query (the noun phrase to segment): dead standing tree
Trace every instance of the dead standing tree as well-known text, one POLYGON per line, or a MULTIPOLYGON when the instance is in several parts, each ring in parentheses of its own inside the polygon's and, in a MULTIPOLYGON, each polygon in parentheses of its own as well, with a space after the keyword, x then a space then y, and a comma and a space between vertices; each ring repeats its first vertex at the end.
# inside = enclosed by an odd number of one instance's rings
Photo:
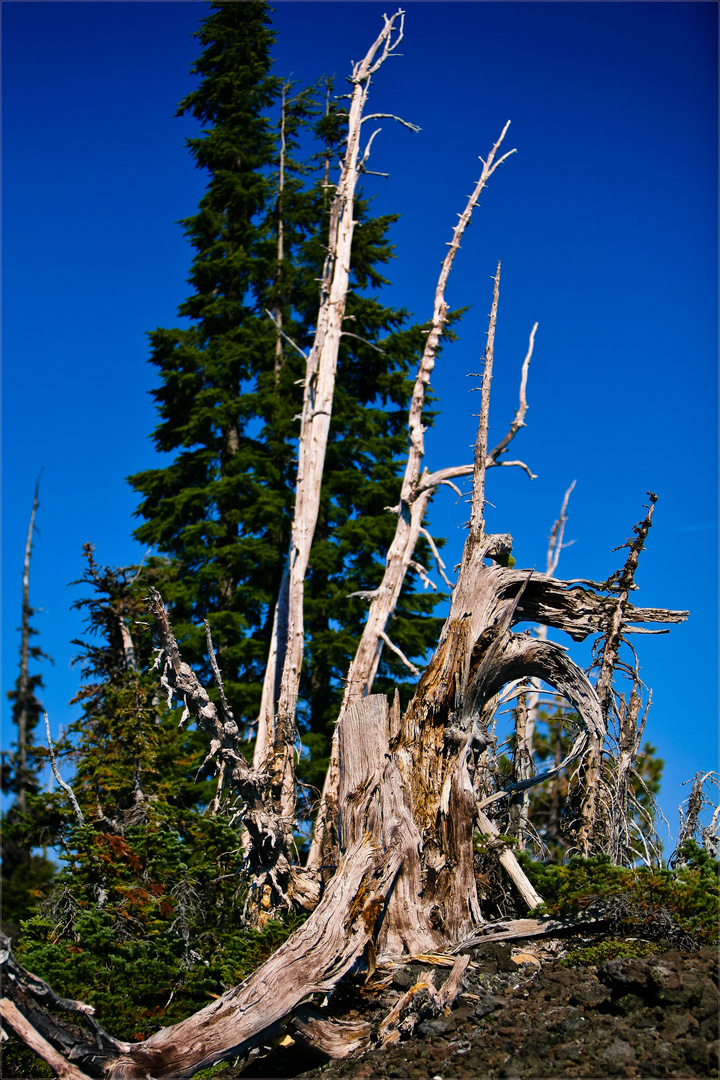
MULTIPOLYGON (((539 710, 541 685, 538 680, 531 679, 519 689, 516 700, 515 733, 513 748, 513 779, 516 783, 528 780, 536 774, 534 763, 534 739, 539 710)), ((557 569, 562 550, 574 542, 564 543, 564 534, 567 521, 567 507, 576 482, 574 480, 564 494, 559 516, 554 523, 549 537, 546 558, 546 576, 553 576, 557 569)), ((526 787, 509 800, 509 831, 517 837, 518 847, 524 849, 528 834, 528 820, 530 791, 526 787)), ((543 640, 547 638, 547 626, 541 625, 534 630, 538 638, 543 640)))
MULTIPOLYGON (((370 601, 368 614, 358 647, 349 669, 338 724, 350 705, 370 694, 384 644, 393 650, 417 677, 419 672, 390 640, 386 631, 397 604, 406 574, 411 566, 424 576, 426 570, 413 560, 419 536, 424 534, 435 554, 439 570, 448 586, 453 587, 444 573, 444 567, 431 536, 423 524, 429 502, 439 486, 472 473, 473 465, 450 467, 431 473, 421 470, 424 454, 424 427, 422 419, 426 393, 449 312, 445 297, 449 275, 463 235, 482 192, 493 173, 515 150, 510 151, 495 160, 508 128, 508 122, 483 165, 482 173, 456 225, 440 273, 435 293, 433 315, 417 373, 408 416, 409 448, 398 505, 389 509, 397 515, 396 531, 386 556, 383 579, 375 591, 359 594, 370 601)), ((318 868, 322 862, 336 863, 337 841, 336 825, 339 784, 339 742, 337 725, 333 735, 329 765, 308 860, 308 867, 318 868)), ((486 467, 501 464, 519 465, 532 475, 522 462, 503 462, 499 460, 516 432, 522 426, 526 409, 525 386, 536 326, 531 333, 530 346, 522 370, 519 409, 506 438, 487 456, 486 467)))
POLYGON ((345 155, 331 206, 328 248, 321 284, 320 303, 314 342, 307 360, 300 432, 296 492, 287 582, 283 583, 275 620, 275 633, 267 667, 255 758, 257 766, 267 768, 272 777, 271 793, 274 806, 288 822, 284 847, 291 851, 291 824, 295 808, 294 755, 296 734, 296 714, 304 641, 303 614, 304 585, 319 509, 322 480, 332 409, 338 356, 350 274, 355 192, 360 173, 364 170, 376 132, 370 136, 361 157, 360 142, 363 122, 374 117, 363 117, 372 77, 395 51, 403 37, 404 13, 400 10, 391 18, 384 17, 384 28, 362 61, 353 66, 345 155))

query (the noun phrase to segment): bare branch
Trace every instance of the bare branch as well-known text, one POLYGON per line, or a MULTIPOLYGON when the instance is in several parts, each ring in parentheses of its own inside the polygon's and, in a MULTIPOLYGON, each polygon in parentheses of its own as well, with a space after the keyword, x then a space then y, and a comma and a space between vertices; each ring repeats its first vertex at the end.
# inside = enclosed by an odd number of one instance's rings
POLYGON ((387 118, 395 120, 415 133, 419 133, 422 129, 418 126, 399 117, 394 114, 386 113, 374 113, 363 117, 362 123, 368 120, 383 118, 387 118))
POLYGON ((494 281, 493 297, 485 353, 485 361, 482 382, 482 393, 474 460, 470 525, 470 534, 473 539, 480 540, 484 534, 484 503, 490 395, 493 369, 494 343, 499 295, 500 270, 502 266, 498 263, 494 281))
POLYGON ((354 65, 350 81, 356 85, 366 82, 376 73, 385 61, 398 47, 403 38, 404 30, 404 12, 399 9, 390 19, 384 14, 383 18, 385 23, 383 30, 371 47, 363 61, 354 65), (379 57, 375 59, 376 55, 382 47, 382 51, 379 57), (400 26, 395 25, 398 18, 400 22, 400 26), (395 41, 391 36, 396 33, 395 41))
MULTIPOLYGON (((303 359, 307 361, 308 358, 306 353, 284 332, 275 316, 266 308, 265 312, 271 320, 282 337, 301 355, 303 359)), ((299 380, 299 382, 304 382, 304 380, 299 380)))
POLYGON ((527 473, 529 479, 533 480, 537 478, 537 474, 532 473, 527 464, 519 460, 501 461, 490 460, 487 467, 518 467, 527 473))
POLYGON ((383 129, 376 129, 369 138, 362 157, 359 162, 358 168, 364 171, 365 165, 369 157, 372 144, 375 138, 380 132, 383 129))
POLYGON ((218 665, 212 640, 209 622, 205 618, 204 623, 206 638, 206 644, 212 671, 219 694, 223 715, 226 721, 234 724, 234 717, 226 698, 222 676, 218 665))
POLYGON ((430 587, 433 591, 437 591, 437 587, 428 576, 426 568, 421 565, 417 560, 411 559, 408 564, 408 568, 414 570, 422 580, 425 590, 430 587))
POLYGON ((382 355, 386 355, 383 349, 359 335, 343 330, 341 333, 341 337, 351 337, 356 339, 369 346, 382 355))
POLYGON ((460 466, 450 467, 430 473, 425 469, 418 483, 416 490, 418 494, 436 487, 442 484, 448 484, 462 497, 460 490, 455 485, 448 483, 452 478, 456 478, 464 476, 472 475, 474 468, 473 464, 460 466))
POLYGON ((382 640, 399 658, 416 679, 420 677, 420 672, 416 667, 391 640, 384 631, 380 631, 378 635, 382 640))
POLYGON ((57 782, 67 793, 78 823, 81 827, 85 825, 84 817, 78 803, 72 788, 60 776, 57 766, 50 731, 49 721, 47 713, 43 713, 45 724, 52 770, 57 782))
MULTIPOLYGON (((502 441, 490 452, 489 457, 495 464, 500 455, 504 453, 517 432, 525 425, 524 420, 527 410, 526 390, 528 370, 534 347, 534 340, 538 325, 536 322, 531 331, 528 350, 522 366, 519 396, 519 405, 509 429, 502 441)), ((535 478, 527 467, 520 462, 514 462, 510 464, 521 465, 529 474, 531 478, 535 478)))
POLYGON ((420 533, 429 543, 432 552, 435 558, 439 574, 451 590, 453 585, 445 573, 446 565, 441 558, 436 545, 429 531, 425 528, 421 526, 420 533))
POLYGON ((576 484, 575 479, 566 491, 562 503, 558 519, 554 523, 550 534, 546 562, 548 576, 553 576, 557 569, 561 551, 570 544, 563 544, 564 529, 568 519, 567 514, 568 502, 576 484))

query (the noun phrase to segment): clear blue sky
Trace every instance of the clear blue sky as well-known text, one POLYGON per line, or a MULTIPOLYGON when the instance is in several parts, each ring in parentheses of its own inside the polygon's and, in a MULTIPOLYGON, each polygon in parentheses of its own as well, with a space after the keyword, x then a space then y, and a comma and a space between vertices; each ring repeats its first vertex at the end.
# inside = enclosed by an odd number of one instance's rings
MULTIPOLYGON (((717 765, 716 638, 717 518, 717 8, 715 3, 409 3, 402 55, 382 68, 371 95, 371 111, 396 113, 422 127, 416 136, 387 120, 373 146, 372 167, 391 176, 366 180, 379 212, 399 212, 391 300, 427 319, 446 242, 485 155, 509 118, 508 144, 519 151, 494 175, 460 253, 447 294, 452 307, 471 305, 458 343, 444 353, 433 380, 443 413, 426 443, 430 469, 470 459, 476 397, 468 393, 482 353, 495 264, 504 261, 490 434, 501 437, 515 409, 518 374, 533 321, 540 322, 529 384, 528 424, 514 448, 539 476, 533 483, 517 470, 495 470, 489 478, 490 528, 513 533, 518 564, 544 566, 547 535, 567 486, 576 479, 561 576, 603 578, 619 565, 623 553, 611 554, 641 516, 647 489, 661 496, 638 576, 639 604, 691 609, 691 621, 662 637, 638 639, 644 680, 655 690, 647 733, 667 762, 661 803, 675 830, 682 780, 717 765)), ((78 681, 70 640, 82 632, 67 584, 82 573, 81 544, 91 540, 104 564, 129 564, 143 554, 131 538, 135 501, 124 477, 158 463, 149 436, 154 424, 146 331, 177 324, 176 307, 184 297, 191 253, 176 222, 194 212, 205 184, 183 145, 195 122, 174 117, 175 105, 193 86, 188 71, 198 49, 190 35, 208 9, 202 3, 34 3, 3 3, 4 388, 3 401, 3 692, 16 678, 23 550, 35 478, 44 469, 30 591, 42 647, 54 656, 44 696, 54 731, 69 722, 78 681)), ((276 5, 277 73, 309 81, 329 72, 342 79, 379 31, 384 3, 282 2, 276 5)), ((450 566, 459 559, 466 515, 447 492, 432 509, 432 530, 449 538, 450 566)), ((4 697, 4 745, 13 736, 4 697)))

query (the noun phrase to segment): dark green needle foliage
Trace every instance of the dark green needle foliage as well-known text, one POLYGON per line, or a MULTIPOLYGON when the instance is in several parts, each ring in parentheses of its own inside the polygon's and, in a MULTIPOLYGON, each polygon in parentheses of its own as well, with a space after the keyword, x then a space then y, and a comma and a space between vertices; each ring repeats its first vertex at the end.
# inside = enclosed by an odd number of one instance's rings
POLYGON ((47 979, 58 993, 94 1004, 101 1022, 120 1038, 139 1039, 163 1025, 183 1019, 238 982, 276 949, 299 921, 294 919, 252 930, 244 924, 243 856, 239 831, 226 814, 209 814, 207 804, 215 782, 202 779, 206 742, 193 727, 178 727, 180 710, 168 707, 152 668, 153 646, 143 596, 150 583, 161 584, 167 568, 158 560, 138 573, 136 568, 116 570, 98 565, 88 544, 86 551, 88 567, 81 581, 92 592, 76 603, 86 612, 89 641, 79 643, 85 681, 77 697, 84 713, 57 748, 66 775, 73 764, 72 786, 86 822, 79 826, 64 795, 41 796, 49 839, 55 844, 63 864, 51 895, 25 923, 16 955, 29 969, 47 979))
POLYGON ((718 911, 720 862, 691 839, 681 848, 682 863, 673 868, 653 867, 625 867, 614 865, 607 856, 582 857, 574 856, 564 865, 537 862, 521 852, 520 859, 525 871, 545 902, 539 912, 561 917, 590 915, 609 924, 613 932, 642 939, 659 940, 672 947, 691 948, 716 943, 718 939, 718 911))
MULTIPOLYGON (((330 94, 300 89, 271 74, 272 33, 266 4, 218 3, 198 35, 204 50, 194 69, 202 81, 179 107, 202 122, 203 134, 189 142, 191 154, 208 175, 208 187, 197 214, 183 223, 195 251, 189 280, 194 291, 178 311, 191 322, 186 328, 151 332, 151 361, 158 370, 156 448, 173 456, 171 463, 130 477, 140 497, 138 538, 170 557, 170 568, 163 591, 184 656, 209 682, 201 620, 209 618, 229 701, 237 718, 250 726, 257 715, 273 616, 290 541, 305 353, 311 345, 318 306, 334 174, 329 167, 341 154, 346 113, 330 94), (298 159, 307 145, 309 164, 298 159)), ((424 336, 420 327, 409 326, 407 313, 384 306, 378 295, 387 283, 382 271, 394 255, 387 236, 394 217, 373 218, 361 194, 356 203, 351 279, 318 523, 306 587, 306 656, 300 711, 306 781, 321 785, 331 726, 365 615, 365 603, 348 595, 377 585, 395 523, 387 508, 398 501, 407 437, 407 409, 424 336)), ((417 579, 407 581, 390 633, 406 654, 420 660, 436 642, 439 622, 429 617, 438 598, 417 589, 417 579)), ((386 657, 378 688, 404 683, 407 673, 392 656, 386 657)))

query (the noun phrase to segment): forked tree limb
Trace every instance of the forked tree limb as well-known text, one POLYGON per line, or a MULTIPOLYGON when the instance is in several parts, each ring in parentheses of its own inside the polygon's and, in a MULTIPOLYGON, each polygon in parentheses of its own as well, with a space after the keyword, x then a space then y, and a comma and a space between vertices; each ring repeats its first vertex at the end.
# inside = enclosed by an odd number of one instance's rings
MULTIPOLYGON (((537 321, 531 330, 528 348, 521 370, 521 374, 519 394, 519 405, 509 429, 503 439, 493 449, 488 455, 489 463, 501 465, 519 465, 529 472, 528 467, 519 462, 502 462, 497 459, 506 452, 509 445, 519 430, 525 426, 525 418, 528 407, 526 391, 529 365, 533 354, 535 336, 538 326, 537 321)), ((531 479, 535 477, 530 473, 531 479)))
MULTIPOLYGON (((483 164, 482 173, 453 231, 436 286, 432 319, 416 377, 408 415, 409 448, 397 512, 396 532, 387 553, 383 580, 373 594, 362 636, 348 672, 340 717, 352 702, 369 693, 378 668, 383 641, 382 635, 397 604, 401 589, 419 537, 428 503, 437 484, 421 486, 420 470, 424 453, 424 427, 422 420, 426 390, 435 364, 437 352, 446 324, 448 308, 445 293, 450 272, 463 235, 482 191, 493 173, 514 151, 510 151, 495 160, 509 126, 508 122, 483 164)), ((330 759, 307 865, 316 868, 322 863, 324 839, 329 817, 334 811, 337 800, 338 771, 337 766, 338 745, 336 731, 332 741, 330 759)), ((452 478, 448 472, 439 483, 452 478)), ((463 475, 463 469, 451 475, 463 475)))

